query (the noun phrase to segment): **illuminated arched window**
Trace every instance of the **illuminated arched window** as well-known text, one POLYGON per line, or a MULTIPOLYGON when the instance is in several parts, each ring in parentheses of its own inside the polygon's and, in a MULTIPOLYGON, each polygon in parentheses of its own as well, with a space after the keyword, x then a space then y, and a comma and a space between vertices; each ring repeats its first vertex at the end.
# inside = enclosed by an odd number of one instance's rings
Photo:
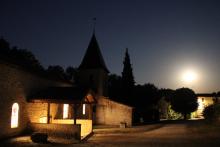
POLYGON ((18 103, 14 103, 12 106, 11 121, 11 128, 17 128, 18 126, 18 119, 19 111, 19 107, 18 103))

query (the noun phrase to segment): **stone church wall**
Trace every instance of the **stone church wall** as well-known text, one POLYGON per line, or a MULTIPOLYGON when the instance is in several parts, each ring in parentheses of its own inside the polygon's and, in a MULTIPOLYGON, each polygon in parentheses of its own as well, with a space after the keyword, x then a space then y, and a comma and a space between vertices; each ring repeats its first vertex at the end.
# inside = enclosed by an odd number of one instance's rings
POLYGON ((106 96, 107 92, 107 85, 108 77, 108 73, 107 73, 102 69, 84 69, 79 71, 79 75, 78 79, 80 84, 84 86, 93 88, 95 90, 96 94, 102 96, 106 96))
POLYGON ((119 103, 116 102, 104 97, 101 97, 98 99, 98 103, 96 107, 96 124, 109 125, 120 125, 120 123, 126 123, 127 126, 131 126, 132 124, 132 107, 130 107, 126 105, 119 103))
MULTIPOLYGON (((44 121, 43 118, 45 118, 45 120, 47 116, 48 104, 46 103, 27 103, 26 107, 28 111, 27 112, 27 113, 29 120, 30 123, 40 123, 40 119, 41 117, 43 122, 44 121)), ((46 121, 47 123, 47 120, 46 121)))
POLYGON ((26 99, 28 95, 29 95, 33 92, 50 86, 68 86, 68 84, 60 82, 55 82, 51 80, 46 79, 42 77, 36 76, 35 74, 25 71, 19 67, 15 65, 5 63, 5 62, 0 61, 0 106, 1 110, 0 121, 0 138, 2 138, 16 135, 20 133, 26 129, 27 124, 29 120, 27 113, 27 103, 26 99), (19 107, 19 111, 18 126, 17 128, 11 128, 11 119, 12 107, 13 103, 18 103, 19 107))

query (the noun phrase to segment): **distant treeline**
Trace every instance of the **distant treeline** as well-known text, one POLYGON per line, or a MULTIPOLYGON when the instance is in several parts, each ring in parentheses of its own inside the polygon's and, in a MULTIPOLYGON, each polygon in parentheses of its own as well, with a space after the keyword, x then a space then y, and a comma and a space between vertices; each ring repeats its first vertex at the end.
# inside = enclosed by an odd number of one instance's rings
POLYGON ((75 75, 77 71, 76 68, 71 67, 67 67, 66 70, 62 69, 64 68, 58 65, 51 65, 46 69, 42 66, 40 62, 35 56, 33 53, 26 49, 21 49, 15 46, 13 47, 11 47, 9 42, 2 38, 0 38, 0 58, 2 61, 16 65, 25 70, 33 73, 42 76, 52 79, 57 80, 63 80, 73 82, 74 80, 75 75))

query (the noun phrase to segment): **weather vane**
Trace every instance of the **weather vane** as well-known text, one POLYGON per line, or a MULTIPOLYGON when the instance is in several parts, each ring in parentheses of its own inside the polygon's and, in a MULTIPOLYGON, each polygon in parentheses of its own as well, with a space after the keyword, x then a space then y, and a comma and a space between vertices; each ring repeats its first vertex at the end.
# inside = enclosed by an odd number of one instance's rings
POLYGON ((94 17, 93 20, 93 35, 95 33, 96 21, 96 17, 94 17))

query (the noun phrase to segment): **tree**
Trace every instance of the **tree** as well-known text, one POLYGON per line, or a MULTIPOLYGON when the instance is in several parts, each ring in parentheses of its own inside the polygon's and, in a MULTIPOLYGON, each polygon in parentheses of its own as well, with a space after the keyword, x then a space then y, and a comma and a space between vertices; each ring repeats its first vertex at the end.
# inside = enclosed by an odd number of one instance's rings
POLYGON ((143 108, 145 109, 146 107, 151 106, 157 104, 157 101, 158 103, 160 97, 158 88, 153 84, 149 83, 143 85, 139 85, 135 86, 134 91, 134 93, 137 98, 134 103, 136 107, 143 108))
POLYGON ((197 97, 193 90, 192 90, 188 88, 182 88, 175 90, 172 96, 171 97, 171 108, 175 111, 180 113, 183 114, 185 120, 187 118, 187 114, 191 114, 190 113, 195 111, 196 110, 197 110, 198 105, 197 101, 197 97))
POLYGON ((160 99, 161 98, 163 98, 164 97, 167 102, 170 102, 171 97, 174 91, 175 90, 169 89, 163 89, 163 88, 159 90, 160 99))
POLYGON ((117 101, 122 102, 124 101, 121 99, 122 94, 121 89, 121 83, 122 79, 121 76, 119 76, 115 74, 110 74, 108 77, 108 93, 110 98, 117 101))
POLYGON ((17 47, 13 47, 11 50, 11 52, 10 56, 12 60, 18 64, 28 69, 30 69, 36 71, 40 71, 44 70, 42 66, 38 60, 36 58, 34 54, 26 49, 17 49, 17 47))
POLYGON ((203 112, 203 114, 205 118, 208 122, 213 123, 218 122, 218 120, 220 116, 220 105, 219 103, 215 103, 215 104, 210 105, 206 107, 205 108, 203 112))
POLYGON ((52 65, 48 66, 47 72, 48 76, 49 76, 55 79, 60 79, 64 80, 65 78, 65 73, 63 67, 62 67, 58 65, 56 65, 50 66, 52 65))
POLYGON ((10 45, 5 39, 1 38, 0 39, 0 50, 8 50, 10 47, 10 45))
POLYGON ((158 103, 160 97, 158 88, 153 84, 147 83, 148 84, 140 85, 136 85, 133 92, 135 96, 135 97, 134 101, 132 98, 132 106, 136 107, 135 108, 134 112, 136 113, 136 116, 133 117, 139 117, 139 118, 134 118, 135 119, 138 121, 138 120, 141 117, 142 118, 144 122, 150 121, 154 121, 159 119, 159 115, 157 107, 157 103, 158 103))
POLYGON ((122 73, 122 90, 123 96, 124 98, 128 98, 128 102, 127 100, 128 103, 131 102, 131 99, 134 87, 135 82, 134 79, 133 72, 130 60, 130 55, 129 57, 128 49, 126 49, 125 56, 123 63, 124 65, 122 73))
POLYGON ((66 68, 65 73, 67 80, 68 80, 73 83, 77 83, 78 81, 77 82, 78 77, 77 79, 77 72, 78 74, 77 68, 75 68, 70 66, 66 68))
POLYGON ((16 47, 12 47, 11 49, 10 45, 5 39, 1 38, 0 39, 0 54, 1 58, 8 62, 18 65, 22 67, 31 71, 37 71, 41 72, 45 70, 44 69, 43 67, 40 63, 36 58, 33 53, 29 51, 26 49, 19 49, 16 47))

